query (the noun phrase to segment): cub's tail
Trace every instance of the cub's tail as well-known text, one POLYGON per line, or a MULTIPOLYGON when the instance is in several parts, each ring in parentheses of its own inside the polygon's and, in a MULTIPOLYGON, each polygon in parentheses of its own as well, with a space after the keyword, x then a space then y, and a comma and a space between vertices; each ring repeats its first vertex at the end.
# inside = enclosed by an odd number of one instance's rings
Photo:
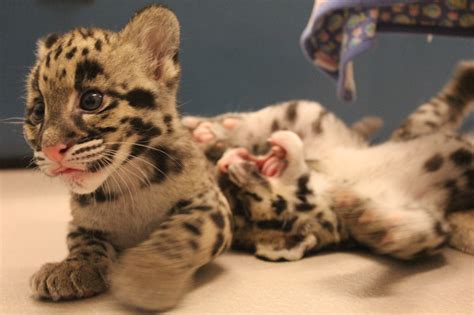
POLYGON ((451 116, 449 117, 453 122, 457 124, 457 128, 462 123, 466 115, 470 113, 474 108, 474 60, 466 61, 460 62, 455 71, 452 78, 438 96, 439 99, 449 106, 451 116))
POLYGON ((392 135, 391 139, 401 141, 415 138, 419 136, 443 130, 455 130, 459 128, 467 115, 474 109, 474 61, 464 61, 459 63, 451 79, 437 96, 433 97, 430 101, 418 107, 416 111, 411 114, 392 135))

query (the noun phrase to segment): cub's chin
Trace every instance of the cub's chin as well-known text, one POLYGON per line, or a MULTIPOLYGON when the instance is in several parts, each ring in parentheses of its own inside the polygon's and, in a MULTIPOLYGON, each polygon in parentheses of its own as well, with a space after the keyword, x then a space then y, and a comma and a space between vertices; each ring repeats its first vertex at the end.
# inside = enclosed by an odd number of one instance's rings
POLYGON ((97 172, 79 171, 69 173, 65 174, 60 174, 59 177, 63 183, 67 186, 70 191, 76 194, 87 194, 91 193, 95 191, 103 184, 110 174, 108 170, 104 169, 97 172))

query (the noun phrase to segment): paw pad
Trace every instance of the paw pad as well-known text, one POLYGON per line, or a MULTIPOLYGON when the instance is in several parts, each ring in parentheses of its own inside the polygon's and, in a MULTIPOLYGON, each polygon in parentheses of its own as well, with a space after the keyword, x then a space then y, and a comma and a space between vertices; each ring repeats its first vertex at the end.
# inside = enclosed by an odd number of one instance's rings
POLYGON ((210 122, 201 122, 203 123, 199 124, 193 132, 193 136, 195 140, 201 143, 207 143, 213 141, 216 137, 216 136, 212 130, 212 123, 210 122))
POLYGON ((222 125, 227 129, 232 130, 236 128, 240 124, 241 120, 237 118, 227 118, 223 120, 222 125))

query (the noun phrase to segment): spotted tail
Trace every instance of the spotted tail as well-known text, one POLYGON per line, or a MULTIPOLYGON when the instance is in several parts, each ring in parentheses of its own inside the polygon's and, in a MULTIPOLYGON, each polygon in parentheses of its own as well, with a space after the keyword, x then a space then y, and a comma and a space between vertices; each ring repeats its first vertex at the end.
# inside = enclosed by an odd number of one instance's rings
POLYGON ((451 79, 437 96, 433 97, 429 102, 423 104, 405 120, 397 130, 392 134, 391 139, 400 141, 412 139, 422 135, 428 134, 442 130, 455 130, 459 128, 466 117, 474 108, 474 61, 464 61, 459 63, 451 79))

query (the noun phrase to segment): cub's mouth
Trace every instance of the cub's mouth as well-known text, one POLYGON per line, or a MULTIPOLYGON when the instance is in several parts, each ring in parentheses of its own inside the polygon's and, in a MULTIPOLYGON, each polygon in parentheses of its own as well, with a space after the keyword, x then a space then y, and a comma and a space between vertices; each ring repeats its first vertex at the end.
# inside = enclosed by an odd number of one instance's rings
POLYGON ((286 150, 278 144, 270 140, 271 148, 267 154, 258 156, 250 154, 246 148, 236 148, 226 152, 222 158, 217 163, 219 170, 224 173, 227 173, 230 165, 244 162, 253 164, 262 175, 269 177, 279 177, 288 165, 286 150))
POLYGON ((38 165, 43 173, 48 176, 57 178, 63 182, 72 192, 80 194, 90 193, 94 191, 107 179, 111 172, 111 170, 107 167, 97 167, 96 163, 104 166, 108 166, 103 163, 97 163, 103 161, 99 159, 82 163, 74 163, 74 161, 62 161, 58 162, 52 161, 47 161, 44 159, 40 159, 38 165))
POLYGON ((81 174, 83 175, 89 172, 86 171, 88 170, 73 167, 61 166, 51 170, 51 174, 54 176, 73 176, 81 174))

